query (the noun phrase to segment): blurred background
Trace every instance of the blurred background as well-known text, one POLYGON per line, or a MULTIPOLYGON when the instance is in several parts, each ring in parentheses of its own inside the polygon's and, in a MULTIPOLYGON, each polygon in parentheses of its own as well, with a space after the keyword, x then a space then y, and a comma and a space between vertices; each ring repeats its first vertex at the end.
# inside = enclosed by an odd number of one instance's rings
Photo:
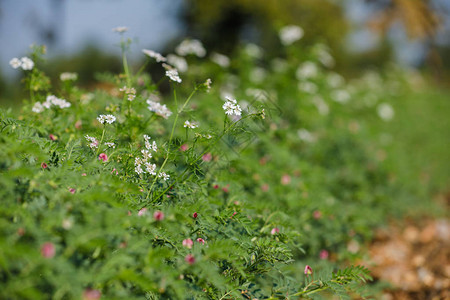
POLYGON ((301 26, 305 32, 302 45, 312 45, 319 42, 328 45, 336 62, 335 69, 346 77, 355 77, 365 70, 373 68, 380 68, 392 62, 408 67, 418 68, 427 72, 440 84, 448 83, 450 64, 450 0, 286 0, 282 2, 275 0, 163 0, 0 0, 0 82, 0 98, 2 107, 14 105, 13 99, 21 99, 19 79, 22 75, 8 65, 11 58, 25 56, 31 44, 46 44, 48 62, 43 70, 54 79, 63 71, 78 72, 81 84, 93 83, 95 71, 120 71, 118 36, 111 29, 118 26, 130 27, 127 35, 133 39, 131 60, 142 55, 137 55, 142 48, 151 49, 165 53, 185 37, 198 38, 205 44, 207 50, 231 55, 237 45, 243 42, 252 42, 264 47, 268 56, 276 56, 281 45, 277 33, 282 26, 293 24, 301 26))

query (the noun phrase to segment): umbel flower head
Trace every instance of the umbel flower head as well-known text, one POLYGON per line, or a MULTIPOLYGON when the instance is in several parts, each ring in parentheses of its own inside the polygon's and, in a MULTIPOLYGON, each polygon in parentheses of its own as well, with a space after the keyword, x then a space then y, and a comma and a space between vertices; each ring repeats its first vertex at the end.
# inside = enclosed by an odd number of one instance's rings
POLYGON ((109 115, 99 115, 97 118, 98 121, 102 124, 106 123, 111 124, 116 121, 116 117, 112 115, 108 114, 109 115))
POLYGON ((12 59, 9 63, 14 69, 21 68, 24 70, 32 70, 34 66, 34 63, 30 58, 26 57, 22 57, 21 59, 15 58, 12 59))
POLYGON ((144 49, 142 49, 142 52, 146 55, 150 57, 155 59, 157 63, 158 62, 165 62, 167 59, 159 53, 152 50, 144 49))
POLYGON ((223 105, 222 107, 227 115, 231 115, 240 116, 241 114, 241 108, 237 103, 236 99, 234 99, 230 97, 227 96, 226 98, 227 100, 223 105))

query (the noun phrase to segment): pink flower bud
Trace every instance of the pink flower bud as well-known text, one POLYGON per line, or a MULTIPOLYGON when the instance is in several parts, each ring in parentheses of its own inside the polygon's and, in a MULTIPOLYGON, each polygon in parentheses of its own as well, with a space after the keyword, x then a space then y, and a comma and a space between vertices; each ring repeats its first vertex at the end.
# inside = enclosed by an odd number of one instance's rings
POLYGON ((69 188, 69 192, 73 194, 77 191, 73 188, 69 188))
POLYGON ((57 136, 53 135, 54 134, 49 134, 49 139, 53 141, 57 140, 58 139, 57 136))
POLYGON ((54 243, 46 242, 41 247, 41 255, 45 258, 53 258, 55 255, 55 246, 52 244, 54 243))
POLYGON ((192 254, 188 254, 187 256, 186 254, 185 260, 187 263, 191 265, 195 263, 195 258, 192 254))
POLYGON ((274 235, 278 233, 279 233, 279 228, 276 227, 271 230, 271 234, 274 235))
POLYGON ((319 258, 323 260, 324 260, 328 259, 329 255, 329 252, 326 250, 321 250, 319 254, 319 258))
POLYGON ((314 219, 320 219, 322 215, 322 213, 318 210, 317 210, 313 212, 313 215, 314 219))
POLYGON ((140 209, 138 212, 138 216, 144 216, 142 215, 146 214, 147 210, 147 208, 143 207, 145 208, 140 209))
POLYGON ((189 248, 187 249, 191 249, 193 245, 193 241, 190 239, 187 239, 183 240, 182 244, 183 246, 189 248))
POLYGON ((202 238, 197 238, 197 242, 203 244, 204 245, 205 244, 205 240, 202 238))
POLYGON ((284 174, 281 178, 281 184, 283 185, 287 185, 291 182, 291 178, 288 174, 284 174))
POLYGON ((153 215, 153 218, 157 221, 162 221, 164 218, 165 217, 163 212, 159 211, 155 211, 153 215))
POLYGON ((81 177, 82 176, 87 176, 87 174, 86 173, 82 173, 81 177))
POLYGON ((189 149, 187 148, 189 148, 187 144, 184 144, 180 146, 180 151, 184 152, 185 151, 189 149))
POLYGON ((304 270, 304 274, 308 276, 309 275, 313 274, 313 272, 312 268, 308 265, 306 265, 304 270))
POLYGON ((195 220, 198 216, 198 213, 196 212, 193 213, 193 217, 195 220))
POLYGON ((202 156, 202 160, 206 162, 208 162, 212 160, 212 154, 208 152, 209 153, 207 153, 202 156))
POLYGON ((106 162, 108 161, 108 157, 105 153, 101 153, 100 155, 99 153, 98 159, 102 161, 106 162))
POLYGON ((44 162, 41 163, 41 168, 45 169, 48 168, 48 165, 44 162))
POLYGON ((213 187, 214 189, 218 189, 219 187, 218 183, 217 185, 216 183, 213 187))
POLYGON ((229 191, 229 184, 226 185, 226 186, 222 188, 223 192, 228 193, 229 191))
POLYGON ((79 130, 82 128, 82 122, 83 121, 79 120, 75 123, 75 128, 79 130))
POLYGON ((83 300, 97 300, 101 298, 101 292, 97 290, 91 289, 86 289, 83 293, 83 300))
POLYGON ((264 192, 267 192, 269 189, 269 185, 268 184, 264 184, 261 186, 261 190, 264 192))

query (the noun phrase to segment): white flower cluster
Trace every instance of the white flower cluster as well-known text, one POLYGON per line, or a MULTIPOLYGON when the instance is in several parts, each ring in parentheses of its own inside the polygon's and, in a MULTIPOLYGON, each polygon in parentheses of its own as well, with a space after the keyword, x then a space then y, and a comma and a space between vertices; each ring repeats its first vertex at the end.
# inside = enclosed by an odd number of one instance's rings
POLYGON ((297 131, 298 137, 301 138, 299 139, 308 143, 314 143, 316 141, 316 137, 307 130, 303 128, 297 131))
POLYGON ((74 81, 78 79, 78 74, 76 73, 68 72, 64 72, 60 74, 60 80, 63 81, 74 81))
POLYGON ((136 89, 134 88, 128 88, 125 86, 121 88, 120 87, 119 91, 124 92, 125 92, 126 95, 127 93, 127 98, 129 101, 133 101, 135 99, 136 95, 136 89))
POLYGON ((85 136, 85 137, 88 142, 89 142, 88 146, 92 149, 94 149, 98 148, 99 143, 97 139, 88 135, 85 136))
POLYGON ((171 70, 166 70, 165 75, 171 80, 180 83, 182 82, 181 78, 180 78, 177 70, 175 69, 169 69, 171 70))
POLYGON ((150 57, 155 59, 157 63, 158 62, 165 62, 167 59, 159 53, 151 50, 146 49, 142 49, 142 52, 146 55, 150 57))
MULTIPOLYGON (((135 172, 139 175, 147 173, 151 175, 157 175, 156 170, 156 164, 153 164, 149 161, 152 157, 151 151, 157 152, 157 147, 156 142, 150 143, 150 139, 151 139, 148 135, 144 135, 145 145, 145 149, 141 150, 142 157, 135 157, 135 172)), ((165 180, 169 180, 170 176, 163 172, 162 172, 157 176, 165 180)))
POLYGON ((395 114, 395 112, 393 108, 390 104, 386 103, 382 103, 377 106, 377 112, 380 118, 385 121, 389 121, 392 120, 395 114))
POLYGON ((124 26, 119 26, 121 27, 116 27, 112 29, 113 32, 122 33, 123 33, 129 30, 129 28, 124 26))
POLYGON ((204 85, 206 89, 206 92, 209 92, 211 88, 212 81, 209 77, 205 82, 204 85))
POLYGON ((210 58, 213 62, 222 67, 225 68, 229 67, 230 63, 230 58, 225 55, 218 53, 215 52, 211 54, 210 58))
POLYGON ((169 54, 167 57, 167 62, 171 65, 175 67, 179 72, 186 72, 188 69, 188 65, 186 59, 182 57, 173 54, 169 54))
POLYGON ((166 119, 171 115, 172 115, 172 112, 167 108, 165 104, 163 105, 150 99, 149 99, 146 101, 149 106, 148 107, 149 110, 156 113, 157 115, 161 116, 166 119))
POLYGON ((282 43, 284 46, 290 45, 303 37, 304 33, 303 29, 301 27, 294 25, 290 25, 282 28, 279 32, 279 36, 282 43))
POLYGON ((102 124, 106 123, 111 124, 116 121, 116 117, 112 115, 108 114, 109 115, 99 115, 97 118, 98 121, 102 124))
POLYGON ((115 148, 116 146, 114 142, 105 142, 105 145, 109 147, 110 148, 115 148))
POLYGON ((317 76, 319 72, 319 70, 317 66, 314 62, 307 61, 300 65, 296 71, 296 78, 300 80, 313 78, 317 76))
POLYGON ((8 63, 15 69, 16 69, 20 67, 24 70, 32 70, 34 66, 34 62, 30 59, 31 58, 25 57, 20 58, 22 59, 14 58, 8 63))
POLYGON ((151 144, 150 141, 151 138, 148 135, 144 135, 145 145, 146 149, 150 150, 150 149, 155 152, 157 152, 157 145, 155 141, 154 140, 151 144))
POLYGON ((175 51, 178 55, 185 56, 191 54, 195 55, 198 57, 203 57, 206 55, 206 51, 202 44, 199 40, 194 39, 190 40, 191 39, 185 39, 187 40, 183 40, 176 48, 175 51))
POLYGON ((42 103, 40 102, 36 102, 33 107, 32 110, 33 112, 38 113, 42 112, 45 108, 50 109, 52 105, 53 106, 57 106, 61 108, 67 108, 71 106, 71 104, 65 100, 63 99, 57 98, 57 97, 53 95, 49 95, 48 97, 47 95, 46 101, 42 103))
POLYGON ((197 122, 191 122, 188 120, 187 119, 184 123, 183 127, 193 129, 197 128, 199 126, 197 122))
POLYGON ((165 182, 166 181, 170 178, 170 175, 169 175, 164 172, 160 172, 158 176, 159 178, 163 178, 165 182))
POLYGON ((335 101, 339 103, 344 104, 348 102, 351 98, 351 97, 350 93, 346 90, 342 89, 337 89, 339 90, 334 90, 331 94, 331 98, 335 101))
POLYGON ((226 98, 227 100, 223 105, 222 107, 227 115, 231 115, 240 116, 241 114, 241 109, 239 105, 237 103, 236 99, 234 99, 230 97, 227 96, 226 98))

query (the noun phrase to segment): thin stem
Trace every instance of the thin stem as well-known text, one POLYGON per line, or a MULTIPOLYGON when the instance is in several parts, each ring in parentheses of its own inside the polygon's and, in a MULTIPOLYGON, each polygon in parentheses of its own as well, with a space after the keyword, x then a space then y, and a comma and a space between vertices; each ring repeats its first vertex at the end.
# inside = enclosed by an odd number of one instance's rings
POLYGON ((97 153, 96 153, 98 156, 98 152, 100 151, 101 144, 102 144, 106 129, 106 125, 104 125, 104 126, 101 139, 99 143, 99 147, 97 149, 97 153))

